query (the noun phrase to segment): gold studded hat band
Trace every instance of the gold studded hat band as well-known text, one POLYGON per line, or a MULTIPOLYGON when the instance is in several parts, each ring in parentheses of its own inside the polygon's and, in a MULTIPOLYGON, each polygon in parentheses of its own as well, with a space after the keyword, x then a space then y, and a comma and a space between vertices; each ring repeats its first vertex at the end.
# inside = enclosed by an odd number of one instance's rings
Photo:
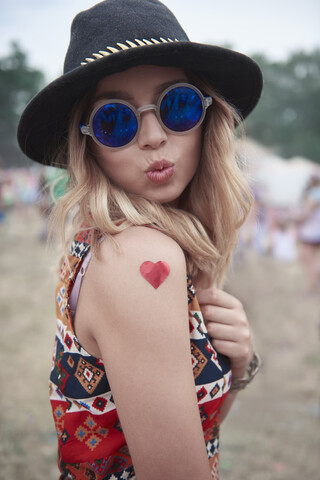
MULTIPOLYGON (((84 62, 81 62, 81 65, 86 65, 86 64, 110 55, 121 52, 121 51, 143 46, 157 45, 157 44, 174 42, 169 37, 167 40, 161 37, 160 37, 159 41, 153 38, 149 40, 145 39, 142 40, 136 39, 133 41, 128 40, 124 43, 116 43, 117 47, 112 47, 108 46, 105 50, 101 50, 97 53, 93 53, 91 57, 86 58, 84 62)), ((174 41, 177 42, 180 40, 175 39, 174 41)))
MULTIPOLYGON (((75 102, 99 81, 106 76, 143 64, 178 67, 195 73, 205 78, 222 97, 236 108, 243 118, 249 114, 256 104, 261 94, 262 84, 261 72, 257 64, 250 58, 237 52, 217 46, 191 42, 173 14, 164 4, 157 0, 105 0, 78 14, 72 22, 70 42, 65 58, 63 75, 44 88, 26 107, 21 117, 18 129, 18 141, 21 149, 28 157, 42 164, 53 164, 54 153, 61 145, 67 135, 69 117, 75 102)), ((66 163, 55 166, 66 167, 66 163)))

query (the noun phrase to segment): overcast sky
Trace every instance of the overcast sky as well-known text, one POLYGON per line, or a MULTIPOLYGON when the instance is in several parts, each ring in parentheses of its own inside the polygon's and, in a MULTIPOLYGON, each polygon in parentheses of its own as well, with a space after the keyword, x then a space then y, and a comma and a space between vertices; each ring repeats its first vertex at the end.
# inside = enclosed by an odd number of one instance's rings
MULTIPOLYGON (((173 11, 192 40, 202 43, 211 43, 221 45, 230 45, 235 49, 247 54, 262 53, 275 60, 286 58, 291 52, 302 49, 308 51, 320 46, 320 0, 314 0, 197 0, 164 0, 165 4, 173 11)), ((98 2, 94 0, 0 0, 0 57, 8 54, 11 41, 17 40, 24 51, 28 54, 29 62, 33 67, 39 68, 45 72, 48 81, 61 74, 63 62, 69 39, 71 21, 77 12, 88 8, 98 2)))

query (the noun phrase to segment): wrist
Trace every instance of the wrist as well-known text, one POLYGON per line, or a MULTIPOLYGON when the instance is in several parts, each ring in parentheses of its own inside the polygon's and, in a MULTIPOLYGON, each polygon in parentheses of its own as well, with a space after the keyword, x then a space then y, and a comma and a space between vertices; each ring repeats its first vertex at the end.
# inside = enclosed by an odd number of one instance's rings
POLYGON ((232 379, 231 383, 230 392, 234 392, 245 388, 253 379, 258 372, 261 366, 261 359, 257 352, 253 352, 253 357, 247 368, 245 370, 241 369, 232 369, 232 379))
POLYGON ((238 358, 236 362, 231 360, 231 364, 232 378, 234 379, 243 378, 246 374, 248 368, 249 368, 250 364, 252 361, 254 356, 254 352, 251 348, 246 358, 245 358, 240 362, 238 358))
POLYGON ((231 365, 232 379, 236 379, 243 378, 245 376, 247 369, 247 367, 240 367, 242 368, 236 367, 232 367, 231 365))

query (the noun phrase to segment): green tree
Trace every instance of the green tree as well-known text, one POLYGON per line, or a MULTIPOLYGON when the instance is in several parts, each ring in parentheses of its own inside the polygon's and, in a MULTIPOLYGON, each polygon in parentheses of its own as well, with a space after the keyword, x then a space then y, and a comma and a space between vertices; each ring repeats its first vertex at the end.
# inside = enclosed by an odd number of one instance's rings
POLYGON ((0 59, 0 166, 21 166, 29 163, 26 156, 22 154, 18 146, 16 138, 16 132, 19 119, 24 107, 34 94, 40 89, 44 82, 44 74, 40 71, 29 67, 26 54, 22 51, 17 43, 12 43, 11 47, 11 51, 7 57, 0 59))
POLYGON ((302 52, 294 52, 286 61, 274 62, 262 55, 254 55, 255 59, 261 67, 264 77, 264 88, 262 97, 257 107, 246 122, 246 128, 247 134, 265 145, 273 147, 275 151, 285 158, 299 155, 320 163, 320 143, 319 138, 320 116, 320 50, 316 50, 310 53, 302 52))

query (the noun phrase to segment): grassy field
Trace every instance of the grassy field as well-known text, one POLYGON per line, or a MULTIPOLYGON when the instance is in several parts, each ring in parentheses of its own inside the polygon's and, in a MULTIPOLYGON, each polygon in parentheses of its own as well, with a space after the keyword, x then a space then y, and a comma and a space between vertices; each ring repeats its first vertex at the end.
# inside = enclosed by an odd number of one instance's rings
MULTIPOLYGON (((226 288, 243 302, 255 335, 256 346, 263 359, 263 368, 253 383, 244 391, 240 393, 232 411, 222 427, 221 442, 221 480, 314 480, 319 478, 320 463, 319 370, 320 356, 319 341, 320 295, 303 296, 303 277, 299 263, 282 264, 269 257, 261 257, 249 251, 244 258, 238 260, 226 288)), ((48 398, 48 383, 55 328, 54 302, 55 272, 55 257, 39 239, 41 223, 36 211, 31 208, 12 213, 0 226, 1 251, 0 262, 1 281, 0 298, 1 325, 0 348, 0 375, 1 385, 0 410, 0 480, 58 480, 58 471, 56 465, 56 438, 48 398)))

